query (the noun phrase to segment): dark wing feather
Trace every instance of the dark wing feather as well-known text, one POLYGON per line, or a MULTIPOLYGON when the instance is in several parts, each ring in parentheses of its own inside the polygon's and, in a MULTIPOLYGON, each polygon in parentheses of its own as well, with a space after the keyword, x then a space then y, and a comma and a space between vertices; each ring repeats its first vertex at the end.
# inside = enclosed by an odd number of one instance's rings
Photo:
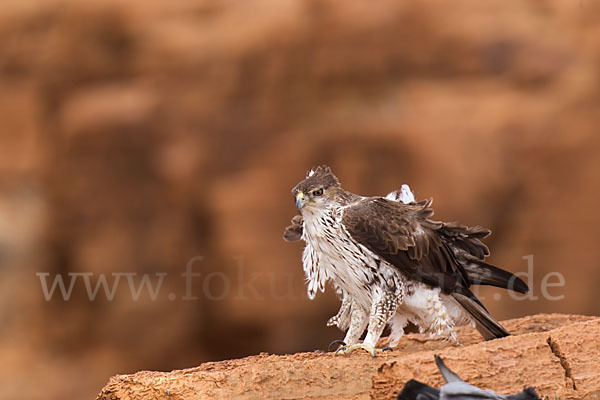
POLYGON ((441 237, 445 240, 452 243, 454 247, 482 260, 489 255, 489 250, 487 246, 479 240, 490 235, 491 231, 487 229, 478 226, 474 227, 468 227, 460 225, 456 223, 444 223, 442 228, 438 231, 441 237))
POLYGON ((464 294, 459 290, 451 295, 472 317, 477 329, 486 341, 487 340, 509 336, 509 332, 496 321, 487 311, 471 292, 464 294))

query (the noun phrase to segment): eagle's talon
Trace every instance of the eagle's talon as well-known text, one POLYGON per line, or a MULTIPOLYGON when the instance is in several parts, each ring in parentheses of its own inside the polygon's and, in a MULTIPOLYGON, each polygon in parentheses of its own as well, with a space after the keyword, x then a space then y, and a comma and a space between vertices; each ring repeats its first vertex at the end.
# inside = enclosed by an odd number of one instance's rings
POLYGON ((336 354, 348 355, 357 350, 361 349, 368 352, 374 357, 379 353, 384 352, 382 351, 387 351, 386 348, 380 349, 366 343, 359 343, 361 344, 356 344, 349 346, 344 346, 339 348, 335 353, 336 354))
POLYGON ((389 346, 386 346, 381 349, 382 352, 389 351, 393 351, 393 348, 389 346))
POLYGON ((328 352, 331 352, 332 350, 332 346, 340 344, 343 345, 337 349, 336 352, 337 354, 337 350, 338 350, 346 346, 346 344, 344 341, 340 340, 335 340, 331 342, 328 347, 328 352))

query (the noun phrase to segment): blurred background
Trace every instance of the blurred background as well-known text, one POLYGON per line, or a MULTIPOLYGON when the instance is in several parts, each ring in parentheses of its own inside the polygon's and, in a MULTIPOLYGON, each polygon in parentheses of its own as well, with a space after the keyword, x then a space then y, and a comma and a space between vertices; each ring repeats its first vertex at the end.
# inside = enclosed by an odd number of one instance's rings
MULTIPOLYGON (((598 0, 505 2, 472 0, 407 2, 391 1, 339 3, 331 0, 183 1, 133 0, 3 0, 0 21, 0 399, 93 398, 111 375, 144 369, 167 370, 261 352, 284 353, 322 349, 344 334, 324 325, 340 304, 331 290, 308 301, 301 264, 302 243, 285 243, 280 235, 296 211, 290 190, 314 164, 328 163, 348 190, 367 195, 384 194, 408 182, 419 199, 433 197, 437 219, 490 227, 491 262, 514 272, 529 270, 525 256, 533 255, 532 295, 538 299, 511 300, 504 291, 480 290, 489 309, 499 320, 543 312, 599 314, 600 255, 598 203, 600 199, 600 26, 597 22, 600 4, 598 0), (126 273, 137 286, 144 275, 160 287, 155 297, 144 288, 136 301, 124 276, 110 301, 102 289, 90 300, 83 276, 93 288, 104 277, 112 288, 116 275, 126 273), (42 283, 51 286, 57 276, 64 277, 66 288, 76 276, 68 302, 57 291, 46 301, 42 283), (565 285, 547 288, 554 301, 543 295, 541 281, 551 272, 561 272, 565 285), (188 264, 196 275, 187 281, 182 275, 188 264)), ((546 282, 561 283, 556 275, 546 282)))

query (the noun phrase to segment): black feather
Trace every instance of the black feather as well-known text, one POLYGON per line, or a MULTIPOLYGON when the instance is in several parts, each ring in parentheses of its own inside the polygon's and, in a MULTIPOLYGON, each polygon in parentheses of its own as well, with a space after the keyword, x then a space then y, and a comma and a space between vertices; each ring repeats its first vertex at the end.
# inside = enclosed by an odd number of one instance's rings
POLYGON ((440 391, 439 390, 427 385, 413 379, 412 379, 406 383, 403 389, 397 397, 398 400, 439 400, 440 391))

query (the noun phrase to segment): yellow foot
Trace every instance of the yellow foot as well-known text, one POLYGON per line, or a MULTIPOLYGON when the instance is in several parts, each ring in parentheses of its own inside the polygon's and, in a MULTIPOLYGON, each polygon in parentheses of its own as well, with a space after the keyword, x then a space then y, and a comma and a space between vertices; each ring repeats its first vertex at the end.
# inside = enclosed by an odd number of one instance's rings
POLYGON ((361 349, 368 352, 374 357, 379 353, 386 351, 392 351, 392 348, 386 347, 380 349, 373 346, 367 343, 363 343, 359 344, 355 344, 350 346, 342 346, 335 352, 336 356, 338 354, 346 355, 350 354, 355 351, 361 349))

